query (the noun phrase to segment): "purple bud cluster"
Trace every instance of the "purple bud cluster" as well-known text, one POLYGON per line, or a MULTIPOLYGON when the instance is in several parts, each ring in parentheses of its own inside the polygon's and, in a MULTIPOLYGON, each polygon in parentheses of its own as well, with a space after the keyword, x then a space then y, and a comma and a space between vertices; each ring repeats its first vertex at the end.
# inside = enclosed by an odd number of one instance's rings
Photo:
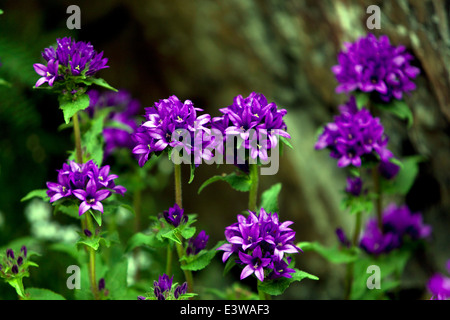
POLYGON ((13 277, 27 271, 26 258, 27 260, 27 246, 22 246, 17 256, 14 252, 13 249, 9 248, 6 250, 5 254, 0 261, 0 277, 4 278, 8 278, 13 277))
POLYGON ((421 71, 418 68, 411 65, 413 58, 412 54, 407 53, 404 46, 392 46, 388 37, 383 35, 377 39, 373 34, 369 34, 365 37, 362 37, 353 43, 345 43, 345 49, 338 54, 338 65, 334 66, 332 70, 339 84, 336 89, 336 93, 345 92, 351 92, 357 90, 374 93, 381 101, 388 102, 394 99, 402 99, 404 93, 407 93, 417 88, 413 81, 421 71))
POLYGON ((97 53, 89 42, 76 41, 68 37, 56 39, 56 49, 52 47, 47 48, 42 52, 42 56, 48 65, 37 63, 33 65, 36 73, 42 77, 36 82, 35 87, 38 87, 47 82, 49 86, 53 86, 55 82, 64 81, 70 78, 77 77, 88 77, 92 76, 98 71, 107 67, 108 58, 103 58, 103 52, 97 53))
POLYGON ((110 167, 107 165, 100 168, 91 160, 81 165, 71 160, 69 164, 64 163, 62 169, 58 170, 58 182, 47 182, 47 194, 50 198, 51 203, 63 198, 70 198, 82 201, 79 205, 79 214, 80 216, 90 209, 96 210, 103 213, 103 206, 101 202, 107 198, 114 192, 123 196, 127 189, 122 186, 116 185, 114 181, 118 176, 114 174, 109 174, 110 167))
POLYGON ((265 279, 274 279, 283 277, 290 278, 295 271, 288 267, 291 261, 291 257, 287 254, 297 253, 302 250, 294 245, 295 233, 289 226, 294 222, 288 221, 280 223, 277 213, 267 213, 262 207, 258 216, 255 212, 249 211, 249 216, 237 215, 237 222, 225 228, 225 235, 227 242, 216 250, 224 250, 222 261, 224 262, 234 254, 237 256, 236 262, 244 267, 240 276, 241 280, 253 274, 261 281, 265 279))
POLYGON ((170 279, 166 273, 161 276, 159 276, 158 281, 154 281, 153 290, 153 295, 150 297, 138 296, 138 300, 176 300, 180 298, 184 294, 186 294, 187 290, 187 283, 185 282, 181 285, 177 285, 173 288, 173 275, 170 279))

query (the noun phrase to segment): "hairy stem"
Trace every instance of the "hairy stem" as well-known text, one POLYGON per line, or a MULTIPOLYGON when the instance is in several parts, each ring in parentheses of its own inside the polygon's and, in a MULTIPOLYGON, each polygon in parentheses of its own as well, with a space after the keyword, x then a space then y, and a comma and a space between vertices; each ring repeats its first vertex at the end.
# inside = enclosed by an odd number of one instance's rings
POLYGON ((251 187, 249 193, 249 199, 248 206, 250 211, 256 212, 257 210, 257 206, 258 186, 259 182, 258 169, 258 165, 256 164, 250 164, 249 167, 249 174, 251 181, 251 187))
POLYGON ((78 117, 78 113, 76 113, 72 118, 73 122, 74 136, 75 140, 76 160, 79 164, 83 163, 82 151, 81 146, 81 138, 79 122, 78 117))
MULTIPOLYGON (((95 250, 91 247, 87 247, 89 254, 89 274, 91 285, 91 289, 94 296, 94 299, 97 300, 98 298, 98 294, 96 278, 96 269, 95 254, 96 254, 95 250)), ((87 227, 94 235, 95 231, 90 213, 90 211, 89 211, 85 213, 86 225, 87 227)))

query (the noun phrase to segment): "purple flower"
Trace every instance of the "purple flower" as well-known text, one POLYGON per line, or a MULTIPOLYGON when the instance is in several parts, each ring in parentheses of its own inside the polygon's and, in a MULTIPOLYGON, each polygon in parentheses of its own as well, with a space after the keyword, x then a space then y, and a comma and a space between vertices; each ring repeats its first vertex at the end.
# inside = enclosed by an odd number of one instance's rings
POLYGON ((94 179, 90 179, 86 186, 86 190, 80 189, 73 190, 73 194, 82 201, 79 207, 79 214, 80 216, 90 209, 99 211, 103 214, 103 206, 101 202, 99 202, 103 200, 110 196, 111 192, 109 190, 103 189, 98 190, 94 179))
POLYGON ((98 286, 98 290, 101 291, 105 289, 105 279, 103 278, 102 277, 99 281, 98 286))
POLYGON ((6 254, 7 258, 14 259, 15 259, 15 256, 13 251, 11 248, 6 250, 6 254))
POLYGON ((59 66, 58 61, 53 60, 49 60, 47 66, 37 63, 33 65, 34 68, 37 74, 41 76, 38 80, 35 85, 35 87, 40 87, 43 83, 47 82, 50 86, 53 86, 53 84, 58 77, 58 68, 59 66))
POLYGON ((378 170, 382 177, 389 180, 394 178, 398 173, 400 169, 400 167, 396 164, 395 164, 390 161, 381 161, 379 166, 378 170))
POLYGON ((384 133, 384 129, 380 122, 380 118, 373 118, 369 111, 364 108, 358 110, 355 99, 352 95, 350 99, 346 104, 339 107, 341 113, 334 118, 334 122, 326 124, 315 145, 315 149, 320 149, 329 148, 331 157, 338 159, 337 166, 344 167, 351 165, 358 167, 362 166, 362 157, 377 157, 382 161, 387 161, 394 155, 386 148, 388 140, 384 133))
MULTIPOLYGON (((446 300, 450 298, 450 278, 443 275, 443 274, 439 273, 435 273, 428 281, 427 286, 428 290, 430 291, 432 295, 431 300, 446 300)), ((448 260, 447 263, 447 272, 450 273, 450 260, 448 260)))
POLYGON ((254 273, 260 281, 264 281, 264 270, 263 268, 269 265, 271 261, 271 258, 263 258, 261 248, 258 246, 253 250, 252 255, 246 254, 241 251, 239 253, 239 257, 242 263, 246 265, 242 271, 240 277, 241 280, 249 276, 254 273))
POLYGON ((244 148, 250 150, 249 156, 253 159, 261 158, 262 161, 267 161, 267 151, 273 148, 278 144, 278 137, 291 138, 287 131, 287 127, 283 119, 287 112, 285 109, 278 109, 277 105, 273 102, 269 103, 264 95, 260 93, 252 92, 249 96, 245 98, 241 95, 236 96, 233 100, 233 104, 224 108, 219 109, 223 116, 214 118, 211 126, 225 137, 225 141, 229 138, 235 136, 239 136, 245 141, 244 148), (251 138, 250 133, 256 133, 251 138))
POLYGON ((189 239, 188 244, 186 250, 186 254, 189 255, 194 255, 198 254, 201 250, 205 249, 210 236, 206 235, 206 234, 204 230, 203 230, 199 232, 199 234, 195 238, 193 237, 189 239))
POLYGON ((43 50, 42 56, 47 63, 47 66, 38 63, 34 64, 34 69, 41 77, 36 83, 36 87, 40 86, 47 81, 50 87, 54 86, 55 82, 70 80, 72 81, 72 77, 88 77, 92 76, 101 69, 108 68, 107 63, 108 59, 103 57, 103 52, 97 53, 89 42, 76 41, 68 37, 56 39, 57 44, 56 49, 51 47, 43 50))
POLYGON ((171 148, 180 147, 185 149, 189 155, 194 152, 193 147, 195 134, 199 131, 204 131, 209 133, 210 129, 207 127, 210 121, 210 114, 197 115, 198 112, 203 110, 199 108, 195 108, 191 100, 187 100, 182 102, 174 95, 155 103, 153 107, 145 108, 145 120, 133 135, 135 146, 132 152, 138 156, 140 166, 143 166, 152 154, 170 150, 171 148))
POLYGON ((380 36, 378 40, 373 34, 369 34, 365 37, 362 37, 353 43, 345 43, 345 50, 338 53, 338 65, 333 66, 332 70, 339 84, 336 89, 336 93, 345 92, 349 92, 357 90, 375 93, 378 98, 385 102, 389 102, 393 99, 401 100, 404 94, 413 90, 417 87, 412 80, 420 73, 419 69, 411 65, 414 56, 407 53, 404 46, 400 46, 396 47, 390 44, 389 38, 386 35, 380 36))
POLYGON ((181 295, 186 294, 187 290, 187 282, 184 282, 181 286, 177 286, 175 290, 174 291, 174 298, 177 299, 181 296, 181 295))
POLYGON ((263 282, 264 274, 271 274, 271 278, 282 277, 290 277, 290 273, 295 272, 287 267, 291 261, 288 254, 299 253, 300 249, 294 245, 295 232, 289 227, 293 222, 287 221, 280 223, 277 213, 267 213, 262 207, 258 215, 251 211, 247 217, 240 215, 237 216, 237 222, 225 228, 225 237, 228 242, 216 249, 224 251, 221 261, 225 262, 233 254, 237 255, 236 263, 248 265, 244 269, 241 275, 241 279, 253 273, 263 282))
POLYGON ((92 209, 97 210, 103 213, 103 206, 101 202, 107 198, 114 192, 123 196, 127 189, 122 186, 116 185, 114 181, 118 176, 113 174, 109 174, 110 170, 109 166, 99 167, 91 160, 85 163, 79 164, 73 161, 63 164, 63 168, 58 170, 58 183, 51 182, 47 182, 47 194, 50 198, 50 203, 64 198, 81 200, 79 208, 79 215, 84 214, 87 210, 92 209))
POLYGON ((360 247, 370 254, 378 255, 382 253, 387 253, 394 249, 401 247, 405 239, 410 239, 414 241, 427 238, 431 235, 431 227, 428 225, 424 225, 422 221, 422 215, 419 213, 412 213, 407 206, 398 206, 394 204, 389 204, 384 211, 382 217, 383 233, 379 228, 376 219, 370 219, 367 223, 366 227, 360 239, 360 247))
POLYGON ((169 210, 165 210, 163 213, 164 218, 167 222, 175 227, 177 227, 182 223, 186 223, 188 220, 188 216, 184 214, 184 209, 180 208, 176 202, 173 207, 169 208, 169 210))

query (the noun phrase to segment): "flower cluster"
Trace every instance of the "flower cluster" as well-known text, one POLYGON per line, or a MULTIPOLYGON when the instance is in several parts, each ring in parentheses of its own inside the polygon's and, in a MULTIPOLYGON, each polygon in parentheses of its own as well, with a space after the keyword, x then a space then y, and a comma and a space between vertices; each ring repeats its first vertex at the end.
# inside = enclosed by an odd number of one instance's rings
POLYGON ((209 237, 203 229, 196 237, 193 237, 189 239, 186 249, 186 253, 188 256, 191 255, 197 255, 201 250, 205 249, 209 239, 209 237))
POLYGON ((194 107, 192 101, 188 100, 182 102, 174 95, 155 103, 153 107, 145 108, 145 120, 139 127, 136 133, 132 135, 135 142, 135 146, 132 152, 137 155, 139 164, 142 167, 153 153, 159 153, 174 147, 181 147, 190 155, 193 151, 194 139, 203 132, 209 133, 210 129, 206 127, 210 120, 210 114, 205 114, 198 116, 197 112, 204 110, 194 107))
POLYGON ((138 296, 138 300, 174 300, 183 299, 183 295, 187 294, 187 284, 185 281, 181 286, 173 283, 173 275, 170 279, 168 275, 164 274, 159 277, 158 281, 154 281, 153 290, 153 295, 148 297, 142 296, 138 296))
POLYGON ((91 160, 81 165, 71 160, 69 164, 64 163, 62 169, 58 170, 58 182, 47 182, 47 194, 50 198, 51 203, 63 198, 76 198, 81 201, 79 208, 79 214, 80 216, 90 209, 96 210, 103 213, 103 206, 101 202, 107 198, 113 193, 124 195, 127 189, 120 185, 116 185, 114 181, 118 176, 114 174, 109 174, 110 167, 107 165, 100 168, 91 160))
MULTIPOLYGON (((450 299, 450 277, 447 277, 440 273, 436 273, 428 280, 427 287, 428 289, 432 294, 431 300, 445 300, 450 299)), ((450 260, 448 260, 447 263, 447 270, 449 274, 450 272, 450 260)))
POLYGON ((53 86, 55 82, 63 81, 75 77, 81 77, 83 78, 92 76, 98 71, 107 67, 108 58, 103 58, 103 52, 97 53, 89 42, 76 41, 68 37, 56 39, 57 44, 56 49, 52 47, 47 48, 41 53, 48 65, 37 63, 33 65, 35 70, 41 77, 36 83, 34 87, 38 87, 47 82, 49 86, 53 86))
MULTIPOLYGON (((283 118, 288 112, 284 109, 278 109, 277 105, 273 102, 269 103, 264 95, 260 93, 252 92, 249 96, 245 98, 239 95, 234 98, 233 104, 218 110, 224 115, 213 118, 211 124, 213 131, 221 134, 221 136, 225 137, 224 141, 217 141, 222 144, 226 140, 228 136, 240 136, 244 141, 243 145, 245 149, 249 150, 249 154, 252 159, 260 158, 261 160, 266 161, 268 156, 267 151, 277 146, 279 136, 290 139, 290 135, 286 132, 287 128, 283 118)), ((218 146, 221 150, 224 146, 218 146)))
POLYGON ((330 156, 339 160, 337 164, 340 168, 352 165, 356 167, 361 167, 363 157, 372 158, 378 158, 382 161, 387 161, 394 156, 387 148, 388 137, 384 135, 384 129, 379 118, 373 117, 367 109, 363 108, 359 111, 353 95, 346 104, 339 107, 340 111, 339 115, 334 117, 334 122, 327 124, 319 137, 315 147, 317 149, 322 149, 326 148, 330 149, 330 156))
POLYGON ((56 39, 56 49, 52 47, 47 48, 42 52, 42 56, 48 64, 46 65, 37 62, 33 65, 35 72, 41 76, 34 86, 38 87, 47 82, 52 87, 55 82, 66 80, 73 77, 88 77, 92 76, 98 71, 107 67, 108 59, 103 57, 103 52, 97 53, 89 42, 77 41, 67 37, 56 39))
POLYGON ((359 246, 369 254, 378 255, 382 253, 387 253, 394 249, 401 247, 406 237, 412 240, 417 240, 429 237, 431 233, 431 226, 423 224, 421 213, 412 213, 406 205, 398 206, 394 204, 391 204, 383 211, 382 222, 383 231, 379 229, 376 219, 370 219, 367 223, 366 227, 361 237, 359 246))
POLYGON ((103 135, 105 143, 104 152, 104 158, 108 157, 115 149, 123 148, 132 149, 134 146, 134 142, 130 134, 137 130, 137 124, 135 118, 140 110, 140 104, 138 100, 132 98, 131 94, 125 90, 120 90, 117 92, 112 92, 110 91, 102 93, 96 90, 92 89, 87 92, 91 101, 86 111, 92 117, 94 116, 96 111, 106 108, 112 108, 108 115, 108 121, 103 130, 103 135), (112 122, 118 123, 114 126, 108 126, 112 122), (117 127, 117 124, 121 126, 123 127, 117 127))
POLYGON ((19 253, 17 257, 12 249, 10 248, 6 250, 6 254, 1 261, 0 268, 0 276, 3 278, 8 278, 27 272, 28 265, 27 263, 27 250, 26 246, 22 246, 19 253))
POLYGON ((412 80, 421 72, 418 68, 411 65, 413 58, 411 54, 407 53, 404 46, 392 46, 388 37, 384 35, 377 39, 373 34, 369 34, 365 37, 362 37, 353 43, 345 43, 345 51, 341 51, 338 55, 338 65, 333 66, 332 70, 339 84, 336 89, 336 92, 350 92, 356 90, 375 93, 374 97, 378 98, 385 102, 390 102, 393 98, 401 100, 404 93, 414 90, 416 86, 412 80))
POLYGON ((253 274, 261 281, 265 279, 274 279, 282 277, 290 278, 295 271, 288 267, 292 259, 286 254, 297 253, 302 250, 294 245, 295 232, 289 226, 294 222, 288 221, 280 223, 277 213, 267 213, 262 207, 258 216, 255 212, 249 211, 248 218, 241 215, 236 216, 238 221, 225 229, 225 237, 228 242, 216 249, 224 251, 222 259, 224 263, 233 253, 237 255, 237 263, 245 266, 242 271, 240 277, 241 280, 253 274))

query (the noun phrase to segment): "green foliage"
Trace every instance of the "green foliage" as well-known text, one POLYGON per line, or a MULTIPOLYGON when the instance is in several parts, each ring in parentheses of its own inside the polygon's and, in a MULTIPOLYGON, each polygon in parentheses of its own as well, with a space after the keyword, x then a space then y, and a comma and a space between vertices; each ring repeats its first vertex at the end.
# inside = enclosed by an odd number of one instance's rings
POLYGON ((401 100, 393 99, 390 103, 386 104, 376 104, 377 107, 383 111, 389 112, 397 117, 402 120, 404 120, 407 122, 407 126, 410 127, 412 126, 414 118, 413 114, 411 110, 405 101, 401 100))
POLYGON ((244 192, 248 192, 250 190, 251 186, 251 180, 248 175, 240 173, 233 172, 233 173, 226 175, 226 174, 214 176, 206 180, 200 187, 198 191, 199 194, 206 186, 207 186, 214 182, 219 181, 224 181, 228 183, 232 188, 238 191, 244 192))
POLYGON ((342 200, 341 205, 341 210, 348 210, 351 215, 364 212, 368 213, 372 212, 373 208, 373 201, 378 195, 371 193, 366 194, 362 194, 359 196, 354 196, 350 194, 346 193, 342 200))
POLYGON ((304 279, 318 280, 319 278, 306 272, 294 268, 295 273, 291 274, 293 278, 287 278, 283 277, 278 279, 270 280, 266 280, 262 282, 258 281, 258 289, 272 296, 282 295, 284 292, 292 283, 300 281, 304 279))
POLYGON ((261 208, 264 208, 266 212, 270 213, 271 212, 279 212, 278 199, 279 194, 282 186, 281 183, 276 183, 278 184, 275 184, 267 190, 262 193, 261 198, 261 208))
POLYGON ((63 111, 64 119, 65 123, 68 124, 73 116, 79 111, 86 109, 89 105, 90 98, 86 93, 81 95, 72 97, 69 95, 61 95, 59 98, 60 109, 63 111))
POLYGON ((26 289, 26 296, 27 300, 66 300, 63 296, 48 289, 38 288, 30 288, 26 289))
POLYGON ((186 263, 180 266, 184 270, 197 271, 204 269, 212 260, 215 256, 218 251, 217 250, 221 245, 225 243, 225 241, 219 241, 213 248, 209 250, 201 250, 198 254, 194 255, 184 256, 179 260, 186 263))
POLYGON ((330 247, 326 247, 318 242, 301 242, 296 245, 300 248, 305 252, 308 251, 312 251, 317 253, 329 262, 337 264, 346 263, 350 263, 355 261, 359 259, 359 255, 360 251, 358 248, 348 248, 342 247, 342 248, 337 245, 330 247))
POLYGON ((400 169, 397 175, 394 179, 390 180, 382 179, 381 182, 381 186, 384 193, 389 194, 406 195, 411 188, 419 172, 419 164, 425 160, 424 156, 416 155, 402 159, 400 169))
POLYGON ((26 196, 24 196, 21 200, 21 202, 27 201, 35 197, 43 199, 45 201, 49 201, 50 198, 48 196, 46 192, 47 192, 47 189, 38 189, 30 191, 26 196))

